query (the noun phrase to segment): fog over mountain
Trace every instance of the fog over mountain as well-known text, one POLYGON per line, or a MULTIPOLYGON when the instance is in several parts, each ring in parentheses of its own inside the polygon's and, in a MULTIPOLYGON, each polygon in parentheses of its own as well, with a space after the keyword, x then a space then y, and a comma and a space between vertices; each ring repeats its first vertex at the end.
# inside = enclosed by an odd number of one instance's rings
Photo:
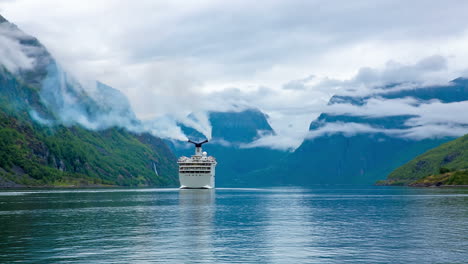
MULTIPOLYGON (((123 109, 116 110, 119 115, 107 114, 97 123, 95 117, 83 117, 80 122, 91 128, 115 124, 136 130, 142 129, 163 137, 184 139, 185 135, 177 124, 181 123, 194 128, 210 139, 212 130, 208 116, 208 112, 239 112, 253 108, 268 114, 268 121, 276 133, 259 138, 245 147, 265 146, 285 150, 295 149, 306 139, 337 132, 351 133, 368 132, 376 128, 353 124, 328 124, 320 130, 309 131, 309 123, 322 113, 370 116, 412 115, 407 131, 377 130, 392 136, 419 139, 441 136, 456 136, 466 133, 466 120, 460 113, 467 107, 464 102, 415 101, 411 99, 374 98, 361 105, 327 104, 333 95, 350 96, 363 96, 390 91, 414 89, 436 85, 446 85, 455 78, 467 75, 468 51, 465 47, 468 40, 468 22, 464 19, 467 3, 456 1, 381 1, 377 4, 371 1, 329 3, 325 1, 270 1, 268 5, 243 1, 200 1, 196 3, 145 1, 101 1, 92 5, 81 1, 31 0, 0 1, 0 13, 29 33, 39 38, 58 60, 57 76, 51 76, 51 81, 59 83, 65 79, 78 83, 89 94, 96 95, 96 80, 118 89, 129 101, 122 100, 122 105, 128 104, 132 107, 125 120, 112 118, 122 114, 123 109), (31 10, 41 10, 32 17, 31 10)), ((0 37, 0 59, 5 67, 13 71, 35 67, 30 55, 42 52, 13 40, 21 38, 21 34, 2 27, 0 37)), ((62 119, 68 120, 82 110, 71 106, 69 115, 62 119)), ((105 99, 92 96, 98 103, 105 99)))

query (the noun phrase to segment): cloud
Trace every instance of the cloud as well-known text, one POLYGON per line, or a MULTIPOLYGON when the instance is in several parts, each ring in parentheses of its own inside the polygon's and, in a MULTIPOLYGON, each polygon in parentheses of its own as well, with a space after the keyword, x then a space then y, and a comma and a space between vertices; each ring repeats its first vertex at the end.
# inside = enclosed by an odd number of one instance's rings
POLYGON ((403 131, 400 137, 413 139, 416 140, 420 140, 430 138, 457 137, 463 136, 468 133, 468 126, 466 125, 452 124, 432 124, 421 126, 413 127, 407 130, 403 131))
POLYGON ((326 135, 330 135, 339 133, 349 137, 362 133, 385 133, 394 134, 401 130, 391 129, 382 129, 373 127, 369 125, 365 124, 350 122, 344 123, 346 122, 334 122, 330 123, 327 123, 319 129, 310 131, 306 137, 306 139, 311 139, 319 137, 326 135))
POLYGON ((312 139, 324 136, 336 134, 342 134, 348 138, 357 134, 385 134, 390 136, 415 140, 419 140, 431 138, 457 137, 462 136, 468 133, 468 125, 448 124, 430 124, 423 126, 418 126, 407 129, 387 129, 374 127, 367 124, 356 123, 352 122, 334 122, 330 123, 327 123, 319 129, 310 131, 306 137, 306 139, 312 139))
POLYGON ((421 82, 427 79, 427 75, 447 69, 447 59, 439 55, 433 55, 422 59, 414 64, 406 65, 393 61, 388 61, 382 70, 365 67, 360 69, 358 73, 352 80, 352 82, 359 83, 372 87, 379 86, 389 83, 421 82))
POLYGON ((172 69, 179 66, 173 61, 185 61, 187 66, 178 70, 182 77, 194 73, 202 81, 204 89, 219 89, 233 83, 243 82, 273 87, 313 74, 317 76, 330 76, 343 80, 355 74, 356 69, 366 66, 376 68, 391 60, 411 63, 421 58, 436 54, 449 58, 448 67, 467 59, 467 51, 463 47, 466 42, 468 22, 464 20, 467 4, 459 1, 447 3, 420 1, 403 2, 395 1, 380 1, 378 5, 371 1, 350 2, 346 1, 270 1, 266 4, 246 1, 199 1, 195 4, 184 1, 173 1, 169 2, 142 0, 137 2, 103 0, 91 7, 83 1, 71 1, 46 0, 39 2, 32 0, 19 0, 0 4, 1 10, 12 20, 16 21, 27 31, 36 35, 47 44, 67 69, 92 79, 98 79, 122 89, 127 93, 135 85, 128 85, 121 79, 122 73, 138 74, 157 65, 166 65, 160 68, 172 69), (43 11, 31 17, 31 11, 39 9, 43 11), (62 12, 53 12, 58 7, 62 12), (120 71, 125 68, 134 71, 120 71))
POLYGON ((311 87, 322 90, 334 90, 336 95, 355 96, 364 96, 387 93, 404 90, 419 88, 423 88, 435 85, 445 85, 455 77, 447 73, 448 63, 447 58, 440 55, 432 55, 421 59, 411 63, 402 63, 392 60, 387 61, 383 67, 361 67, 354 76, 348 79, 324 78, 317 80, 311 87))
POLYGON ((283 89, 290 90, 302 90, 307 89, 307 86, 309 82, 314 80, 316 76, 312 75, 302 79, 296 80, 291 81, 283 85, 283 89))
MULTIPOLYGON (((468 115, 465 113, 468 108, 468 101, 461 101, 463 102, 447 103, 436 102, 428 104, 424 104, 416 108, 417 110, 418 116, 410 119, 406 122, 408 125, 421 127, 434 124, 435 125, 449 125, 446 130, 452 129, 451 125, 468 127, 468 115)), ((468 133, 468 130, 465 130, 465 133, 468 133)))
POLYGON ((342 104, 333 104, 328 106, 325 112, 330 115, 355 116, 370 118, 388 117, 395 116, 412 116, 405 121, 404 125, 408 127, 407 129, 385 129, 367 124, 348 122, 326 123, 317 129, 310 132, 306 137, 311 138, 336 133, 342 133, 347 136, 353 135, 359 133, 383 133, 393 136, 418 140, 427 138, 456 137, 461 136, 468 133, 468 117, 465 112, 468 107, 468 101, 444 103, 437 100, 425 101, 420 101, 412 97, 393 99, 386 99, 377 97, 368 99, 363 105, 342 104))
POLYGON ((34 64, 34 60, 28 55, 34 51, 20 43, 20 40, 25 36, 12 25, 8 23, 0 23, 0 64, 6 67, 7 70, 14 73, 21 69, 31 69, 34 64))
POLYGON ((250 143, 241 145, 241 148, 251 148, 262 147, 292 152, 296 147, 300 145, 303 139, 303 138, 284 136, 268 135, 260 138, 250 143))
POLYGON ((181 141, 187 141, 188 139, 176 122, 175 119, 171 118, 167 116, 163 116, 153 120, 148 120, 144 122, 144 131, 148 131, 152 134, 164 138, 173 139, 181 141))
POLYGON ((408 125, 421 125, 425 122, 433 122, 442 123, 446 122, 464 124, 468 124, 468 115, 465 115, 465 110, 468 109, 468 101, 453 102, 449 103, 444 103, 437 100, 421 101, 411 97, 392 99, 386 99, 379 97, 368 99, 363 105, 341 104, 335 104, 327 106, 325 110, 326 113, 334 115, 345 115, 371 117, 383 117, 409 115, 418 116, 409 120, 408 125))

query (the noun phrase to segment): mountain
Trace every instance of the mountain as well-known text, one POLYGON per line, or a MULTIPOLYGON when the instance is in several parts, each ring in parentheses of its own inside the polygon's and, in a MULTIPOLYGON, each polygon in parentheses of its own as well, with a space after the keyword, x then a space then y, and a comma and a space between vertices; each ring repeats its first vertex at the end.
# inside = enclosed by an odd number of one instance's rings
POLYGON ((381 184, 404 185, 415 183, 431 183, 435 180, 439 183, 444 177, 437 177, 437 175, 441 174, 446 176, 446 180, 448 184, 452 184, 456 183, 455 179, 450 179, 450 176, 460 176, 460 181, 464 184, 468 184, 468 173, 462 173, 461 170, 468 170, 468 134, 464 136, 448 142, 430 150, 392 171, 388 176, 386 181, 380 182, 381 184), (464 178, 463 182, 461 179, 462 175, 464 178))
POLYGON ((267 120, 268 117, 263 113, 256 109, 248 109, 240 112, 213 112, 209 114, 209 119, 212 126, 212 137, 216 140, 223 140, 232 144, 247 144, 256 140, 262 135, 262 136, 275 134, 267 120))
MULTIPOLYGON (((252 173, 251 177, 257 178, 262 182, 269 182, 275 185, 344 184, 372 184, 376 181, 382 179, 396 168, 428 150, 454 138, 451 137, 431 138, 420 140, 393 136, 380 131, 387 129, 399 130, 408 128, 407 122, 414 115, 404 115, 384 117, 375 117, 344 115, 336 115, 324 113, 311 123, 310 130, 312 134, 330 124, 339 124, 346 127, 362 125, 376 129, 372 132, 361 131, 350 133, 323 133, 313 138, 305 139, 299 148, 272 167, 252 173)), ((468 80, 460 78, 445 86, 437 86, 395 91, 387 91, 377 94, 362 97, 340 96, 335 96, 330 99, 329 105, 342 104, 362 106, 372 98, 394 99, 411 97, 421 102, 437 99, 444 103, 464 101, 468 100, 468 80)))
MULTIPOLYGON (((261 136, 274 134, 274 131, 268 122, 268 116, 257 109, 248 109, 238 112, 213 112, 209 113, 209 119, 212 129, 212 138, 209 143, 204 145, 203 149, 216 158, 218 163, 216 170, 216 184, 221 187, 244 186, 256 186, 263 184, 256 179, 248 177, 250 172, 268 167, 286 155, 286 152, 265 147, 247 147, 248 144, 253 142, 261 136)), ((194 150, 193 145, 189 143, 180 141, 171 141, 173 148, 178 156, 189 156, 193 154, 194 150)), ((202 133, 190 127, 180 124, 185 135, 194 140, 201 140, 205 138, 202 133)))
POLYGON ((91 92, 61 69, 49 52, 37 39, 24 33, 15 25, 0 17, 0 33, 2 37, 0 44, 16 51, 14 56, 0 58, 0 186, 75 186, 86 185, 163 186, 177 186, 177 176, 176 157, 161 139, 145 133, 137 133, 139 124, 125 96, 117 90, 102 83, 97 83, 91 92))

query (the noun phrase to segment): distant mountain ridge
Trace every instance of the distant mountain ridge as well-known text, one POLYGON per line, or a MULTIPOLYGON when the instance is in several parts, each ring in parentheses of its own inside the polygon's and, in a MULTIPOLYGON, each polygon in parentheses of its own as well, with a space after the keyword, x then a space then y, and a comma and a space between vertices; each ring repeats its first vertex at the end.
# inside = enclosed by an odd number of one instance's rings
POLYGON ((251 143, 261 136, 270 135, 274 135, 275 133, 273 129, 267 121, 268 116, 259 110, 257 109, 247 109, 240 112, 214 112, 210 113, 210 123, 213 125, 212 134, 213 139, 221 139, 229 142, 238 143, 251 143))
MULTIPOLYGON (((243 144, 250 143, 265 135, 274 135, 275 133, 273 129, 268 122, 268 116, 259 110, 253 108, 249 108, 244 110, 235 112, 234 111, 222 112, 209 112, 208 117, 211 128, 211 139, 214 141, 221 141, 232 144, 243 144)), ((199 140, 206 138, 206 136, 201 132, 196 129, 179 122, 179 125, 186 136, 199 140)))
MULTIPOLYGON (((310 131, 315 132, 329 124, 339 124, 343 126, 361 124, 377 130, 373 132, 359 131, 348 134, 340 132, 322 134, 310 139, 305 139, 301 145, 292 153, 272 167, 254 172, 251 177, 259 178, 263 182, 269 181, 275 185, 342 184, 372 184, 378 180, 384 179, 391 171, 420 154, 428 150, 452 139, 454 137, 431 138, 419 140, 393 136, 378 131, 388 129, 400 130, 408 128, 407 122, 414 115, 397 115, 385 117, 372 117, 353 115, 340 115, 323 113, 310 124, 310 131)), ((468 79, 460 78, 453 80, 448 86, 436 86, 396 91, 387 91, 365 97, 335 96, 330 99, 329 105, 340 103, 362 106, 370 99, 378 97, 386 99, 393 99, 410 97, 415 98, 421 102, 436 99, 442 102, 458 102, 468 100, 468 79)))

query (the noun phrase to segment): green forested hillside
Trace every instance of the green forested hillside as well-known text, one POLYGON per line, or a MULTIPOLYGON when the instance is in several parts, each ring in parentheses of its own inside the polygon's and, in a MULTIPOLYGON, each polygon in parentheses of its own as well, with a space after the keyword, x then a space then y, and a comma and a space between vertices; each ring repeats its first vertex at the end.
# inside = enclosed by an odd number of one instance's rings
POLYGON ((33 121, 32 114, 37 113, 50 122, 54 120, 54 115, 42 102, 39 95, 40 89, 28 84, 9 72, 5 68, 0 68, 0 186, 44 186, 111 185, 134 186, 177 186, 176 158, 162 140, 147 134, 135 135, 123 129, 115 128, 99 131, 87 130, 77 125, 68 127, 57 124, 50 124, 33 121), (158 171, 159 175, 154 172, 155 166, 158 171))
POLYGON ((412 160, 404 165, 396 169, 388 175, 386 184, 397 184, 402 185, 415 183, 415 184, 427 182, 427 183, 436 181, 449 184, 462 184, 466 180, 467 174, 465 170, 468 169, 468 134, 452 141, 448 142, 428 151, 412 160))
POLYGON ((177 182, 176 178, 175 157, 163 143, 158 149, 142 142, 135 136, 124 130, 115 128, 97 132, 86 130, 78 126, 69 128, 61 126, 49 128, 18 120, 0 113, 0 176, 6 181, 23 185, 80 185, 105 184, 129 186, 174 186, 177 182), (160 176, 156 175, 153 169, 155 163, 160 176))
POLYGON ((177 182, 176 160, 173 154, 161 139, 148 135, 135 135, 128 132, 123 129, 113 128, 101 131, 90 131, 78 126, 68 127, 60 125, 48 126, 35 123, 29 116, 27 109, 32 104, 44 108, 32 88, 18 81, 10 80, 9 85, 1 81, 5 74, 0 75, 0 140, 0 179, 0 185, 77 185, 106 184, 132 186, 144 185, 149 186, 175 186, 177 182), (18 91, 13 94, 23 96, 21 100, 15 100, 4 91, 14 88, 18 91), (154 171, 154 165, 158 169, 159 177, 154 171), (23 94, 30 90, 30 95, 21 95, 20 90, 23 94))

